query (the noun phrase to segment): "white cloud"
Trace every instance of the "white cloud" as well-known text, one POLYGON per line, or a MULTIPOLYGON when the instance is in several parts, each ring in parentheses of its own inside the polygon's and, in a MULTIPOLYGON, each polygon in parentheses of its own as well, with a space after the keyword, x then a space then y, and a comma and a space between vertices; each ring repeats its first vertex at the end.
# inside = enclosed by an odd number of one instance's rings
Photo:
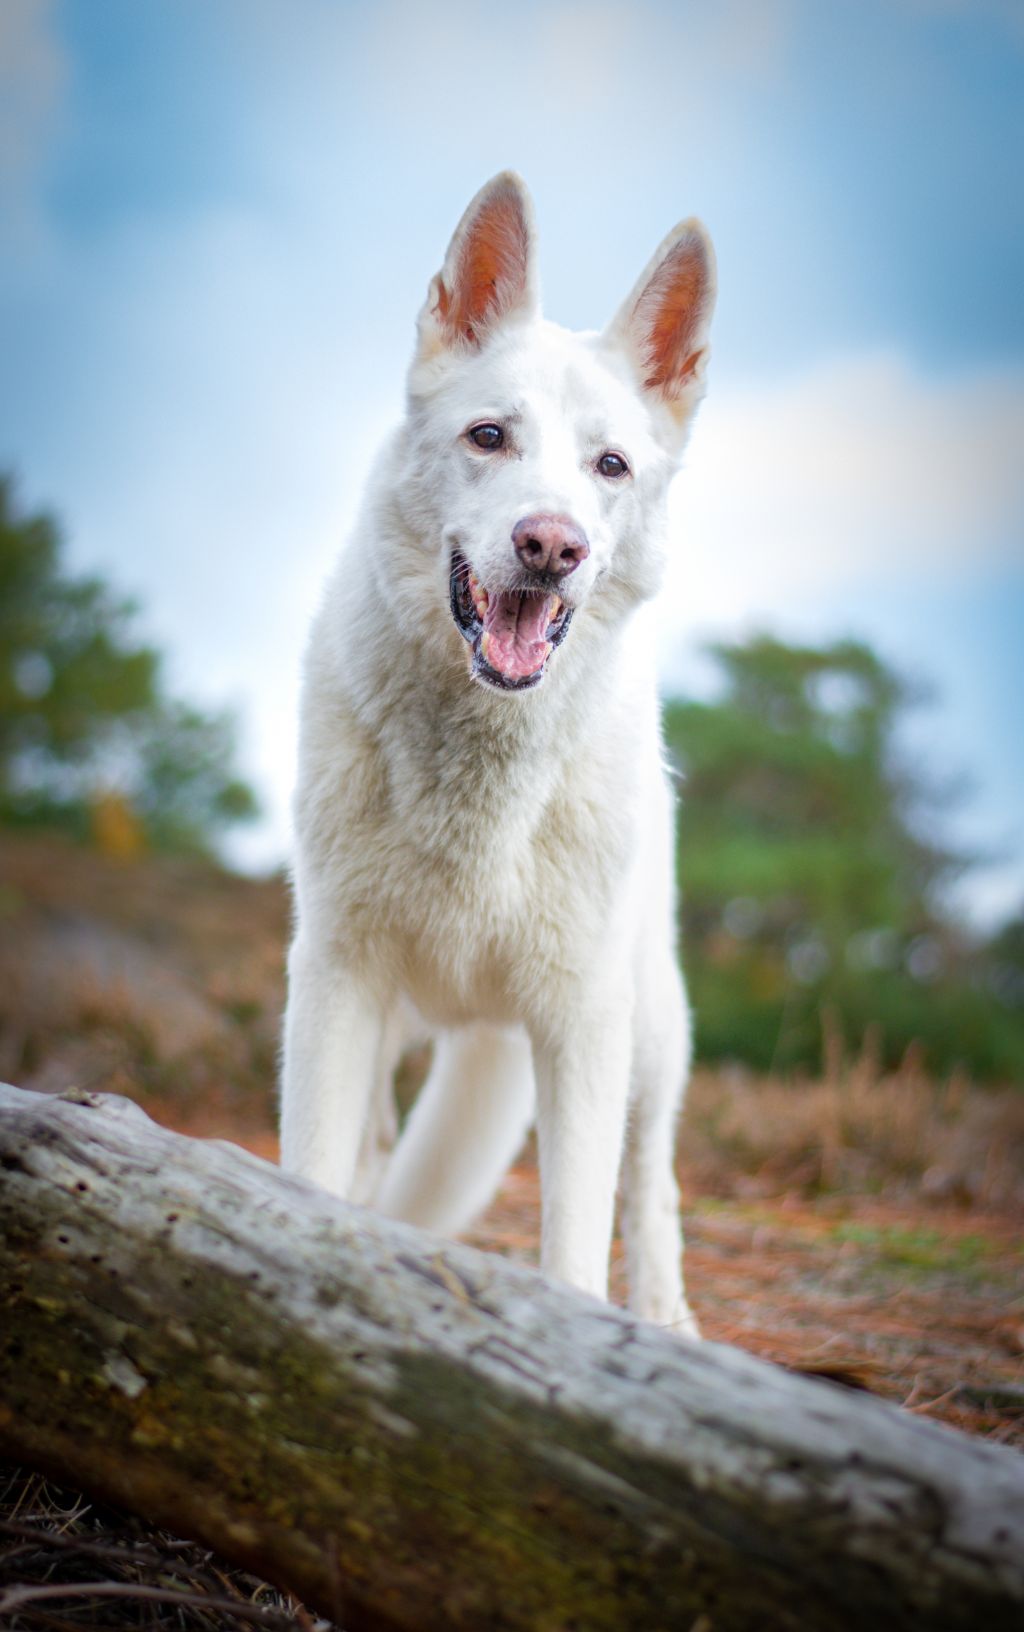
POLYGON ((671 568, 665 625, 673 636, 696 624, 726 629, 791 620, 794 607, 870 579, 884 587, 912 576, 947 577, 1020 563, 1024 520, 1024 372, 1014 371, 939 379, 923 377, 900 355, 887 352, 838 358, 794 379, 712 390, 695 431, 688 466, 673 495, 675 528, 680 541, 671 568))
POLYGON ((602 178, 610 171, 619 178, 624 152, 634 160, 634 186, 659 163, 677 170, 689 136, 711 144, 731 133, 750 85, 776 84, 797 38, 799 0, 721 0, 715 7, 637 1, 627 12, 609 0, 568 0, 522 6, 513 19, 503 10, 480 11, 469 27, 461 1, 384 0, 373 10, 373 22, 364 42, 363 70, 374 91, 374 115, 385 112, 403 133, 415 126, 420 144, 458 150, 484 176, 511 152, 538 172, 573 165, 583 197, 601 196, 602 178))

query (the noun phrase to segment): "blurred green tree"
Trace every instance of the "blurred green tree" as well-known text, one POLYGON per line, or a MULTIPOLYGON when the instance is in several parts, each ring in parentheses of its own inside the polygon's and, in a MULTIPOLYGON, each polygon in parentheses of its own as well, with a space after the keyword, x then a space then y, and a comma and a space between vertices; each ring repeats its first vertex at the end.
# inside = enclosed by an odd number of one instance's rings
POLYGON ((698 1049, 705 1058, 736 1058, 759 1068, 819 1067, 826 1019, 856 1048, 870 1027, 890 1064, 916 1042, 935 1069, 962 1061, 986 1076, 1024 1072, 1024 1037, 1015 1005, 1003 1002, 976 973, 966 937, 944 909, 944 889, 970 861, 925 835, 954 790, 930 785, 900 749, 899 734, 906 710, 925 694, 893 673, 869 647, 851 640, 816 649, 760 638, 712 647, 721 685, 713 701, 670 701, 664 718, 668 747, 683 773, 679 850, 684 954, 697 1018, 698 1049))
POLYGON ((48 824, 95 836, 112 848, 127 850, 142 842, 155 848, 208 853, 226 826, 256 814, 253 791, 234 773, 235 727, 229 714, 204 712, 165 695, 159 654, 132 633, 136 608, 99 577, 72 577, 63 570, 61 530, 51 515, 20 513, 10 478, 0 476, 0 820, 9 824, 48 824))

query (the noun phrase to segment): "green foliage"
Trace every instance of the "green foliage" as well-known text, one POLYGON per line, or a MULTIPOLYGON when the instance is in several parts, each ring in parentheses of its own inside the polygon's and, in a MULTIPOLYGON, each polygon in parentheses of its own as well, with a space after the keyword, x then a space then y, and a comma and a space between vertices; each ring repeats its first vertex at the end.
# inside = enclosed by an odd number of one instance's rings
POLYGON ((0 478, 0 822, 58 825, 84 835, 96 826, 96 814, 114 802, 125 814, 118 832, 136 831, 147 844, 160 849, 206 852, 225 826, 253 815, 257 807, 251 790, 232 772, 236 731, 229 715, 203 712, 164 695, 157 651, 138 642, 133 633, 135 608, 97 577, 71 577, 62 570, 60 531, 51 516, 18 514, 10 479, 0 478))
POLYGON ((737 1058, 759 1068, 820 1067, 824 1013, 833 1014, 847 1045, 856 1049, 870 1026, 892 1064, 915 1042, 935 1070, 963 1062, 987 1077, 1024 1076, 1024 1031, 1019 987, 1007 973, 1016 941, 1001 952, 1002 989, 992 975, 993 959, 974 956, 942 910, 943 888, 968 862, 923 837, 924 819, 948 796, 912 773, 897 751, 897 731, 906 707, 920 698, 864 645, 848 641, 818 650, 760 637, 747 643, 713 647, 723 684, 714 702, 670 702, 664 719, 669 750, 684 772, 679 851, 685 953, 696 1013, 698 1048, 705 1058, 737 1058))

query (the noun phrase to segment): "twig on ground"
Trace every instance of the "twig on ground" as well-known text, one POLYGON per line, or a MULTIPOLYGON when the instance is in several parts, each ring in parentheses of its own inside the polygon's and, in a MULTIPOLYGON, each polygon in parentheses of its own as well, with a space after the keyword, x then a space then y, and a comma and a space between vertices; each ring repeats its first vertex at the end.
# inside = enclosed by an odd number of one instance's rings
POLYGON ((240 1600, 150 1586, 144 1583, 90 1582, 16 1585, 0 1591, 0 1612, 12 1612, 26 1605, 48 1599, 81 1597, 98 1598, 132 1598, 146 1602, 196 1608, 209 1612, 227 1613, 277 1632, 292 1632, 295 1617, 290 1613, 271 1606, 260 1606, 240 1600))

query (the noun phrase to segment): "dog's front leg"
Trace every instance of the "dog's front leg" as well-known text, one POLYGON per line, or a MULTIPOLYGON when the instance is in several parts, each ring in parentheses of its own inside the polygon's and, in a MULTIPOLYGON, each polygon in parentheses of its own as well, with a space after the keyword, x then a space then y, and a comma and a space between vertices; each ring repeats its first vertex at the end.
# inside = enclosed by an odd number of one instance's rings
POLYGON ((288 968, 289 993, 285 1019, 281 1109, 281 1166, 318 1183, 340 1196, 347 1196, 351 1188, 382 1038, 383 1020, 381 1004, 356 981, 335 949, 315 945, 300 936, 291 947, 288 968))
POLYGON ((542 1199, 542 1237, 541 1266, 545 1274, 606 1298, 616 1188, 623 1144, 631 1054, 631 1006, 614 996, 602 1007, 588 1005, 573 1014, 571 1029, 561 1036, 534 1037, 537 1096, 537 1125, 542 1199))

